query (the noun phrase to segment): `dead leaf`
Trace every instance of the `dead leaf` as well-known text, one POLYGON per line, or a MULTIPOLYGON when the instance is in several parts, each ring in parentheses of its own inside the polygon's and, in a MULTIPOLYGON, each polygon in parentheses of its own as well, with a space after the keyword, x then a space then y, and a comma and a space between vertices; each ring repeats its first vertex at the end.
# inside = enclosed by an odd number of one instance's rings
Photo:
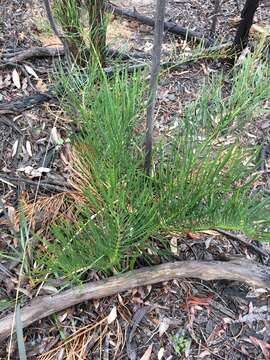
POLYGON ((188 306, 193 305, 197 305, 206 306, 210 305, 211 302, 213 298, 213 295, 210 295, 206 297, 192 296, 188 297, 186 302, 188 306))
POLYGON ((18 73, 16 69, 14 69, 12 73, 12 80, 15 86, 19 89, 21 88, 20 78, 18 73))
POLYGON ((218 236, 222 235, 218 232, 214 230, 201 230, 203 231, 199 231, 197 232, 213 236, 218 236))
POLYGON ((20 141, 16 140, 13 145, 12 148, 12 158, 16 155, 18 147, 19 142, 20 141))
POLYGON ((43 82, 44 81, 40 79, 37 81, 36 88, 37 90, 41 92, 46 92, 48 89, 47 85, 43 82))
POLYGON ((107 320, 108 324, 110 324, 115 321, 115 320, 117 317, 117 310, 116 306, 114 306, 111 311, 109 315, 108 316, 107 320))
POLYGON ((66 311, 65 313, 58 317, 60 318, 58 319, 61 324, 65 319, 66 319, 68 314, 67 313, 66 311))
POLYGON ((11 83, 11 76, 12 75, 8 74, 5 79, 3 83, 3 86, 0 88, 3 88, 8 87, 11 83))
POLYGON ((20 32, 18 35, 18 40, 19 42, 23 42, 25 38, 25 33, 24 32, 20 32))
POLYGON ((32 153, 31 144, 27 139, 26 143, 26 147, 27 153, 28 153, 30 157, 32 157, 32 153))
POLYGON ((93 303, 96 310, 99 308, 100 303, 98 299, 96 300, 94 300, 93 303))
POLYGON ((38 169, 34 169, 32 166, 28 165, 29 166, 22 167, 17 169, 17 171, 23 172, 27 175, 28 175, 33 178, 42 176, 43 173, 48 173, 52 170, 51 169, 43 167, 39 167, 38 169))
POLYGON ((159 328, 159 337, 163 337, 162 336, 168 329, 170 325, 170 322, 168 318, 163 318, 160 323, 159 328))
POLYGON ((239 66, 243 64, 245 61, 247 57, 250 53, 250 50, 247 46, 241 53, 241 54, 238 59, 235 65, 235 66, 239 66))
POLYGON ((43 175, 43 173, 48 173, 52 170, 50 168, 40 167, 37 169, 33 169, 31 173, 31 176, 34 177, 39 177, 43 175))
POLYGON ((178 255, 178 248, 177 244, 178 240, 177 237, 172 237, 172 239, 170 241, 170 245, 171 251, 174 255, 178 255))
POLYGON ((162 346, 162 349, 161 347, 158 353, 158 360, 161 360, 162 359, 164 355, 165 350, 162 346))
POLYGON ((51 131, 51 139, 54 144, 59 145, 63 143, 63 140, 58 132, 56 127, 54 126, 51 131))
POLYGON ((124 307, 125 307, 125 305, 123 299, 120 294, 117 295, 119 303, 124 307))
POLYGON ((25 77, 22 82, 22 90, 26 91, 25 90, 27 89, 28 85, 28 79, 25 77))
POLYGON ((44 294, 49 295, 57 294, 59 291, 56 287, 49 285, 46 285, 42 286, 42 287, 40 291, 40 293, 44 294))
POLYGON ((255 288, 257 289, 253 289, 249 291, 246 295, 247 298, 255 298, 259 297, 263 294, 265 294, 269 292, 266 289, 262 288, 255 288))
POLYGON ((199 233, 188 232, 187 235, 190 239, 197 240, 201 240, 203 237, 203 235, 199 233))
POLYGON ((266 360, 269 360, 270 358, 270 352, 268 351, 270 348, 270 344, 264 341, 252 336, 249 337, 249 338, 251 342, 252 343, 256 346, 258 345, 261 349, 264 356, 266 360))
POLYGON ((33 167, 31 166, 24 166, 26 167, 21 167, 17 169, 17 170, 21 172, 25 172, 25 174, 31 174, 31 173, 33 169, 33 167))
POLYGON ((210 246, 212 242, 213 238, 214 237, 208 237, 205 242, 205 247, 207 250, 210 246))
POLYGON ((148 348, 144 354, 140 359, 141 360, 149 360, 151 356, 152 352, 153 344, 151 344, 148 348))
POLYGON ((207 350, 205 350, 199 354, 198 359, 202 359, 206 357, 207 356, 211 355, 211 353, 207 350))
POLYGON ((24 66, 27 72, 31 75, 36 79, 39 80, 39 78, 35 71, 28 65, 25 64, 24 66))
POLYGON ((14 226, 16 224, 15 213, 15 208, 11 206, 7 206, 7 212, 10 223, 14 226))

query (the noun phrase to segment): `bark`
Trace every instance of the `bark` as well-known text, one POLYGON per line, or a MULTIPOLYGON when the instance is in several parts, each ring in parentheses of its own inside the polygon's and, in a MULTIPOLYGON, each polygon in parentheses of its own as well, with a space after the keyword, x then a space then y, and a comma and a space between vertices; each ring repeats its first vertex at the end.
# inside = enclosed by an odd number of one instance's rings
POLYGON ((213 14, 211 27, 210 32, 211 37, 213 37, 215 35, 217 22, 218 18, 218 14, 220 11, 221 6, 220 1, 222 0, 215 0, 214 9, 213 14))
POLYGON ((91 52, 93 57, 97 56, 102 66, 105 66, 106 54, 106 31, 105 8, 105 0, 87 0, 87 4, 89 16, 89 21, 90 41, 92 49, 90 49, 90 54, 91 52))
POLYGON ((239 25, 237 31, 234 41, 234 46, 237 50, 241 50, 245 48, 248 44, 249 35, 250 29, 253 23, 255 13, 260 3, 260 0, 246 0, 246 2, 243 9, 241 13, 241 20, 239 25))
POLYGON ((60 0, 59 2, 60 16, 60 20, 64 34, 65 40, 67 44, 70 54, 73 60, 78 63, 82 63, 82 49, 84 49, 84 41, 82 37, 80 28, 81 24, 80 14, 81 0, 60 0))
POLYGON ((60 56, 64 55, 64 48, 62 47, 33 47, 28 49, 24 50, 21 51, 16 54, 9 54, 7 57, 4 53, 4 60, 8 62, 14 63, 18 63, 22 62, 31 58, 42 57, 51 57, 60 56))
POLYGON ((105 4, 107 0, 58 0, 58 15, 64 34, 65 41, 67 44, 70 53, 74 61, 81 65, 87 64, 97 57, 102 66, 105 64, 106 38, 105 4), (82 14, 83 10, 88 12, 88 25, 84 24, 82 14), (83 35, 83 31, 87 31, 88 40, 86 42, 83 35), (88 29, 83 29, 88 26, 88 29))
POLYGON ((158 80, 160 69, 161 54, 163 37, 166 5, 167 0, 157 0, 156 11, 155 27, 154 40, 154 44, 152 54, 152 63, 150 83, 150 87, 149 102, 147 108, 146 134, 146 139, 145 146, 146 150, 145 163, 145 169, 148 176, 150 175, 151 170, 152 156, 153 134, 153 125, 154 109, 156 101, 157 90, 158 86, 158 80))
MULTIPOLYGON (((21 309, 21 321, 24 328, 37 321, 58 312, 82 302, 109 296, 134 288, 163 282, 178 278, 196 278, 204 280, 230 280, 244 282, 250 285, 262 288, 270 288, 270 268, 250 261, 246 259, 237 258, 233 258, 228 261, 210 261, 206 262, 202 261, 187 261, 164 264, 133 271, 103 280, 89 283, 67 290, 55 295, 36 298, 21 309)), ((0 342, 11 335, 14 314, 11 314, 0 320, 0 342)))
POLYGON ((69 61, 69 55, 70 55, 69 51, 69 47, 64 35, 65 34, 60 33, 57 27, 53 16, 51 7, 50 0, 43 0, 45 7, 47 15, 51 28, 56 36, 62 41, 64 47, 64 51, 69 61))
POLYGON ((50 92, 46 92, 48 93, 40 93, 28 96, 23 97, 12 101, 0 103, 0 115, 5 114, 17 114, 41 104, 45 102, 49 101, 54 98, 53 94, 50 92))

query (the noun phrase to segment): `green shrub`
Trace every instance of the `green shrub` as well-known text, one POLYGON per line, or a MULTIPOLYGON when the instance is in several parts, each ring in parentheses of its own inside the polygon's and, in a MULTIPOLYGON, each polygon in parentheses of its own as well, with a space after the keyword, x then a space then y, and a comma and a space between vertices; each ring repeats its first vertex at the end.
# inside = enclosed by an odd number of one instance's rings
POLYGON ((158 234, 215 228, 240 230, 258 238, 269 239, 269 197, 260 192, 254 193, 253 188, 256 178, 253 174, 256 168, 257 148, 243 148, 239 139, 219 146, 218 139, 225 137, 233 131, 238 132, 268 97, 270 87, 268 79, 269 69, 264 63, 255 63, 251 56, 245 63, 227 76, 218 76, 212 80, 207 92, 203 92, 199 99, 188 106, 176 132, 156 145, 154 174, 148 179, 144 172, 144 153, 141 136, 135 131, 143 120, 145 84, 139 72, 130 77, 124 72, 117 72, 110 80, 98 67, 86 73, 75 72, 61 79, 66 95, 63 101, 66 109, 75 109, 79 113, 74 118, 82 132, 73 140, 78 151, 78 159, 75 165, 76 170, 87 180, 82 187, 87 203, 78 207, 77 221, 73 223, 66 222, 52 227, 56 240, 52 243, 47 244, 48 255, 42 256, 49 270, 67 276, 88 269, 95 269, 107 271, 120 271, 130 268, 138 256, 146 253, 151 244, 151 238, 158 234), (224 85, 229 76, 231 80, 230 94, 224 95, 224 85), (218 121, 213 125, 213 117, 218 117, 218 121))

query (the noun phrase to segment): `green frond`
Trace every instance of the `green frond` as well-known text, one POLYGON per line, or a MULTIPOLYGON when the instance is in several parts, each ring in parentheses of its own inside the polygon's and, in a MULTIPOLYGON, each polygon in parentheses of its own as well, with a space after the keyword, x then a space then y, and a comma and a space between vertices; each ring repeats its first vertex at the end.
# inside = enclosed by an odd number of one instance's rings
POLYGON ((270 198, 260 191, 255 192, 254 187, 257 177, 253 175, 256 169, 258 148, 243 148, 238 135, 233 143, 224 141, 222 145, 218 141, 242 129, 261 108, 263 102, 269 98, 269 66, 251 56, 241 65, 235 68, 229 74, 215 77, 197 100, 187 107, 177 129, 167 142, 162 141, 155 146, 155 174, 149 179, 144 172, 144 155, 142 139, 134 130, 144 121, 143 113, 146 103, 144 96, 146 86, 140 73, 130 76, 126 73, 116 73, 110 80, 97 65, 87 72, 78 72, 76 66, 69 75, 62 74, 60 81, 65 91, 64 105, 81 129, 81 133, 73 139, 78 150, 78 160, 75 164, 76 171, 88 178, 82 190, 86 199, 86 205, 80 207, 76 222, 53 225, 54 242, 46 243, 47 253, 42 260, 46 262, 49 271, 64 276, 81 273, 85 269, 95 269, 107 271, 120 271, 133 265, 137 258, 153 247, 152 240, 157 234, 175 231, 180 232, 213 228, 240 230, 258 239, 269 240, 270 226, 270 198), (223 87, 228 77, 231 82, 230 89, 223 87), (78 112, 74 116, 73 107, 78 112))

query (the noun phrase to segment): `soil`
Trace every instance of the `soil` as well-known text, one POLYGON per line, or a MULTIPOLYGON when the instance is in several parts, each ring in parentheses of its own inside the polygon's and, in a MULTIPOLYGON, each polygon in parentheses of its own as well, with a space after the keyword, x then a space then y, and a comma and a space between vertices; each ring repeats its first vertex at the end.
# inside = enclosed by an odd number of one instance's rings
MULTIPOLYGON (((24 337, 28 358, 41 359, 203 359, 270 359, 270 294, 264 289, 254 289, 240 283, 225 281, 213 281, 209 282, 185 279, 135 289, 107 298, 78 305, 29 326, 24 332, 24 337)), ((69 141, 75 127, 55 99, 19 113, 0 113, 0 252, 12 248, 18 249, 21 245, 18 241, 15 215, 21 198, 32 200, 64 191, 69 173, 68 165, 69 141), (39 185, 40 172, 42 181, 48 187, 39 185)), ((51 85, 56 62, 64 60, 48 58, 33 58, 22 63, 2 66, 2 54, 13 53, 36 46, 59 46, 59 40, 51 33, 41 1, 1 0, 2 17, 0 21, 0 104, 39 92, 46 92, 51 85)), ((161 79, 156 110, 155 137, 173 128, 185 105, 197 96, 202 86, 213 73, 226 70, 230 65, 218 60, 200 61, 184 66, 180 71, 165 72, 161 79)), ((225 256, 244 256, 269 266, 270 261, 255 253, 252 249, 224 236, 209 232, 208 234, 192 234, 176 237, 178 260, 219 259, 225 256)), ((143 55, 143 61, 151 56, 153 34, 152 29, 136 22, 117 17, 112 19, 109 30, 109 46, 129 53, 133 62, 138 62, 138 55, 143 55)), ((205 36, 210 36, 211 20, 215 1, 205 0, 175 0, 168 3, 166 18, 205 36)), ((18 263, 12 259, 0 259, 0 316, 4 317, 11 309, 2 307, 3 302, 13 302, 16 291, 19 269, 18 263)), ((230 24, 230 19, 237 16, 245 1, 225 0, 219 13, 215 35, 216 42, 231 41, 236 30, 230 24)), ((39 295, 52 293, 69 284, 60 284, 50 281, 36 287, 29 278, 23 280, 20 293, 22 304, 39 295)), ((255 118, 248 141, 251 145, 269 141, 270 119, 268 114, 255 118)), ((166 33, 163 48, 163 60, 176 59, 179 53, 191 51, 192 45, 166 33)), ((151 17, 154 12, 153 1, 117 0, 114 4, 133 7, 151 17)), ((8 341, 0 345, 0 358, 19 358, 15 341, 10 345, 8 341)), ((256 16, 256 22, 262 25, 269 21, 269 2, 265 0, 261 4, 256 16)), ((89 279, 98 280, 100 275, 91 272, 89 279)), ((267 251, 270 249, 268 244, 256 244, 267 251)), ((270 165, 270 153, 266 152, 266 162, 270 165)), ((263 186, 269 186, 266 180, 263 186)))

